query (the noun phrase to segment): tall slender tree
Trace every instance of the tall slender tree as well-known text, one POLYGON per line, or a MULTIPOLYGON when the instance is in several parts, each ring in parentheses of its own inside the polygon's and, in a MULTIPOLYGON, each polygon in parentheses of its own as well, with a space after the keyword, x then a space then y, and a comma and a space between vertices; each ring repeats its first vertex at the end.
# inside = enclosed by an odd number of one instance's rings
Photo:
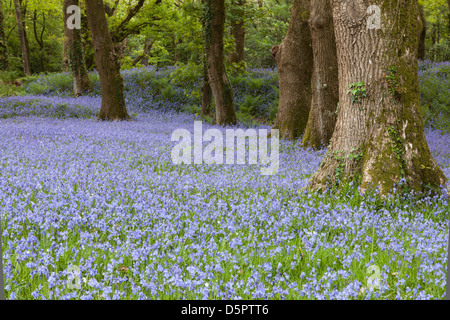
POLYGON ((100 80, 102 99, 101 109, 98 115, 98 120, 129 120, 130 118, 126 108, 124 94, 123 79, 120 73, 120 66, 115 52, 114 47, 109 31, 106 19, 105 12, 102 0, 86 0, 86 13, 89 27, 92 37, 94 45, 95 59, 98 69, 100 80))
POLYGON ((425 57, 426 48, 425 44, 426 36, 426 21, 423 10, 423 7, 420 3, 419 6, 420 17, 422 21, 422 26, 423 24, 422 30, 420 35, 420 39, 418 49, 418 59, 419 59, 423 60, 425 57))
POLYGON ((280 45, 276 45, 272 47, 272 54, 278 65, 279 79, 279 103, 277 115, 273 128, 280 130, 280 135, 282 138, 295 139, 301 136, 304 132, 308 119, 311 102, 311 81, 313 62, 313 56, 311 44, 311 34, 309 28, 308 21, 310 14, 310 0, 294 0, 292 10, 289 26, 285 37, 280 45))
POLYGON ((91 91, 92 87, 85 64, 85 61, 83 51, 83 46, 81 38, 81 33, 79 29, 69 29, 67 25, 68 17, 67 8, 73 5, 78 6, 79 4, 79 0, 64 0, 64 15, 66 46, 68 60, 68 64, 72 72, 73 78, 73 95, 78 96, 84 92, 91 91))
POLYGON ((308 122, 305 131, 302 142, 303 146, 317 149, 328 145, 333 133, 337 117, 336 113, 339 97, 338 67, 336 53, 336 45, 333 24, 333 20, 330 0, 315 0, 311 2, 311 13, 309 21, 312 38, 313 56, 312 99, 308 122))
POLYGON ((9 66, 7 43, 4 27, 4 22, 3 5, 3 1, 0 1, 0 70, 7 70, 9 66))
MULTIPOLYGON (((206 13, 206 10, 201 19, 203 34, 203 51, 202 55, 203 73, 202 97, 202 114, 205 116, 212 117, 212 92, 208 76, 208 56, 209 52, 208 48, 206 44, 207 33, 206 26, 207 24, 206 19, 210 19, 209 18, 206 13)), ((202 5, 205 6, 207 0, 202 0, 202 5)))
POLYGON ((14 0, 14 4, 15 8, 16 18, 18 29, 19 41, 20 39, 22 53, 22 57, 24 72, 26 76, 30 76, 31 74, 30 57, 28 47, 25 30, 22 19, 22 14, 21 5, 18 0, 14 0))
POLYGON ((246 1, 244 0, 232 0, 230 8, 231 18, 231 33, 234 40, 234 49, 231 53, 228 60, 232 63, 239 63, 244 61, 245 55, 245 33, 246 35, 245 27, 244 8, 246 1))
POLYGON ((237 123, 234 106, 232 90, 225 71, 224 58, 224 44, 223 40, 225 17, 225 5, 224 0, 206 0, 205 13, 205 30, 206 34, 205 38, 207 55, 208 71, 208 77, 216 106, 215 111, 216 123, 220 125, 228 125, 237 123))
POLYGON ((40 65, 40 71, 43 72, 45 71, 45 53, 43 36, 45 31, 46 25, 46 23, 45 12, 42 12, 42 18, 43 16, 42 23, 42 28, 40 33, 38 35, 37 26, 37 21, 38 19, 37 14, 37 10, 34 10, 33 19, 33 28, 35 39, 39 46, 40 50, 39 49, 40 65))
POLYGON ((436 188, 445 183, 447 179, 433 158, 426 141, 420 105, 417 62, 418 44, 422 26, 417 0, 332 0, 333 16, 336 40, 339 75, 339 106, 337 122, 330 145, 318 170, 310 180, 311 189, 323 189, 329 186, 337 186, 346 181, 355 181, 364 191, 371 187, 378 187, 383 194, 393 192, 394 183, 404 180, 404 186, 419 191, 436 188))

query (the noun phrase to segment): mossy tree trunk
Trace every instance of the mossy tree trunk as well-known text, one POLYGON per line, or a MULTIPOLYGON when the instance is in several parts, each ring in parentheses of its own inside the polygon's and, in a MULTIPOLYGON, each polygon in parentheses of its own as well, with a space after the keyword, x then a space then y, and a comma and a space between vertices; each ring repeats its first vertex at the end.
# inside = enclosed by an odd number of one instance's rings
MULTIPOLYGON (((73 78, 73 95, 78 96, 84 92, 91 91, 92 87, 85 64, 82 41, 81 38, 81 33, 79 29, 69 29, 65 24, 65 35, 67 39, 66 43, 68 54, 68 64, 72 72, 73 78)), ((64 0, 64 20, 66 25, 68 19, 67 8, 72 5, 79 6, 79 0, 64 0)))
POLYGON ((3 1, 0 1, 0 70, 2 71, 7 70, 9 66, 8 55, 7 44, 6 37, 4 29, 4 22, 3 5, 3 1))
POLYGON ((272 49, 272 54, 278 65, 279 81, 279 104, 277 114, 273 129, 280 129, 280 137, 288 139, 295 139, 301 136, 304 132, 308 119, 311 102, 311 79, 313 67, 313 56, 311 44, 311 34, 309 28, 308 20, 310 15, 310 0, 294 0, 292 10, 289 26, 285 37, 279 46, 275 45, 272 49))
POLYGON ((339 99, 339 92, 338 69, 336 53, 336 47, 331 7, 330 0, 316 0, 311 2, 311 13, 309 22, 312 38, 313 57, 312 96, 311 107, 307 124, 302 141, 302 146, 317 149, 328 145, 333 133, 337 117, 336 110, 339 99))
MULTIPOLYGON (((208 36, 207 33, 206 26, 208 25, 206 19, 209 18, 207 14, 207 9, 201 20, 202 25, 203 37, 203 51, 202 56, 203 72, 202 99, 201 104, 202 102, 202 113, 204 116, 213 117, 212 110, 212 92, 208 76, 208 58, 209 52, 206 40, 208 36)), ((202 0, 202 4, 205 5, 207 0, 202 0)))
POLYGON ((404 179, 406 187, 419 191, 438 187, 448 180, 434 160, 426 142, 420 104, 417 63, 418 44, 422 26, 417 0, 347 0, 341 1, 333 0, 332 3, 339 72, 339 105, 337 122, 329 148, 319 168, 310 181, 310 185, 313 190, 339 185, 346 181, 354 181, 359 184, 363 192, 371 186, 379 188, 383 194, 392 192, 394 183, 404 179), (370 5, 378 5, 381 11, 381 29, 369 29, 367 21, 371 15, 365 12, 370 5), (347 93, 350 86, 354 92, 347 93))
POLYGON ((102 102, 100 111, 98 117, 99 120, 130 120, 125 103, 124 94, 123 79, 120 73, 120 66, 114 48, 108 28, 103 4, 102 0, 86 0, 86 12, 89 28, 93 39, 95 59, 99 73, 102 97, 102 102))
POLYGON ((215 111, 216 123, 220 125, 229 125, 236 124, 236 116, 234 106, 232 90, 225 71, 224 58, 224 44, 223 40, 225 17, 225 7, 224 0, 206 0, 205 23, 205 29, 206 35, 205 39, 206 45, 208 69, 208 76, 215 103, 215 111))
POLYGON ((25 30, 22 20, 22 13, 21 6, 19 2, 19 0, 14 0, 15 11, 16 15, 16 19, 18 27, 18 32, 19 38, 21 45, 22 55, 22 59, 24 71, 25 76, 31 76, 30 57, 27 42, 25 30))
POLYGON ((208 70, 206 60, 206 58, 204 58, 203 65, 203 75, 202 96, 202 114, 206 116, 211 117, 213 116, 212 111, 212 92, 208 77, 208 70))
POLYGON ((231 34, 234 40, 235 46, 234 51, 230 54, 229 58, 229 62, 234 63, 239 63, 244 61, 245 55, 245 36, 246 32, 245 29, 244 12, 245 0, 233 0, 231 4, 231 34))

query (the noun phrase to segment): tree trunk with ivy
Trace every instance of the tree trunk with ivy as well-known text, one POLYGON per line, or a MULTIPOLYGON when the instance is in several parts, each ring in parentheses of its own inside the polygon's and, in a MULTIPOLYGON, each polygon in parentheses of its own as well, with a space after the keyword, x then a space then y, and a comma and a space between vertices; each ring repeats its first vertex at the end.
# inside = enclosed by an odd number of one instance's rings
POLYGON ((25 76, 31 76, 31 72, 30 59, 28 47, 27 42, 26 35, 22 20, 22 13, 21 6, 19 2, 19 0, 14 0, 14 4, 15 8, 16 18, 18 29, 18 33, 21 46, 22 54, 22 59, 24 71, 25 76))
POLYGON ((366 0, 362 1, 350 0, 332 0, 333 17, 336 38, 339 73, 339 105, 337 122, 329 148, 319 168, 310 181, 310 187, 314 190, 341 185, 345 182, 353 181, 360 186, 363 192, 371 187, 377 187, 384 194, 393 192, 394 184, 404 180, 403 187, 419 191, 437 188, 445 183, 447 179, 433 158, 426 141, 420 105, 417 62, 418 44, 422 26, 417 0, 366 0), (369 5, 377 5, 380 9, 380 29, 376 28, 373 12, 367 14, 369 5))
POLYGON ((4 23, 3 4, 1 0, 0 2, 0 71, 2 71, 7 70, 9 66, 8 55, 7 44, 6 37, 4 29, 4 23))
POLYGON ((95 59, 97 66, 100 79, 102 98, 102 102, 100 111, 98 115, 98 120, 130 120, 125 104, 123 79, 120 73, 120 65, 115 52, 114 47, 108 28, 103 4, 102 0, 86 0, 86 12, 89 28, 93 39, 95 59))
MULTIPOLYGON (((79 29, 70 29, 65 25, 65 34, 67 38, 67 48, 68 64, 72 72, 73 78, 73 95, 78 96, 84 92, 91 91, 92 87, 85 64, 84 56, 83 51, 83 45, 81 39, 81 33, 79 29)), ((79 6, 79 0, 64 0, 64 19, 66 25, 68 18, 67 8, 72 5, 79 6)))
POLYGON ((220 125, 229 125, 236 124, 236 117, 231 86, 228 79, 225 71, 224 58, 224 44, 223 40, 225 17, 225 7, 224 0, 206 0, 205 23, 205 31, 206 35, 205 40, 207 54, 208 72, 208 77, 215 103, 215 111, 216 123, 220 125))
POLYGON ((246 32, 245 29, 244 12, 245 0, 233 0, 231 4, 231 34, 234 40, 235 45, 234 50, 229 57, 229 62, 234 63, 240 63, 244 61, 245 37, 246 32))
POLYGON ((272 47, 272 54, 278 66, 279 80, 279 104, 276 118, 273 129, 279 129, 281 138, 291 139, 295 139, 299 137, 304 133, 307 122, 311 104, 311 79, 313 67, 313 56, 311 44, 311 34, 309 28, 308 20, 310 15, 310 0, 294 0, 289 26, 285 37, 279 46, 276 45, 272 47))
POLYGON ((312 39, 313 57, 312 96, 311 107, 307 124, 302 141, 302 146, 317 149, 328 145, 333 133, 337 117, 336 110, 339 100, 339 92, 338 69, 336 53, 336 46, 330 0, 316 0, 311 2, 311 13, 309 21, 312 39))

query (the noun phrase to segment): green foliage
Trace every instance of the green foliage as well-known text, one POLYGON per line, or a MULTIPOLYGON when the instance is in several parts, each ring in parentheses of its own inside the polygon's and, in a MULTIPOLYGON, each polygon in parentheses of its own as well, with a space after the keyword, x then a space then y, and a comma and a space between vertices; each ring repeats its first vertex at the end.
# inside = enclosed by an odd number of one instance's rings
POLYGON ((247 67, 247 63, 244 61, 242 61, 238 63, 231 63, 227 64, 226 69, 226 73, 229 75, 241 75, 246 73, 247 67))
POLYGON ((405 92, 405 88, 401 88, 399 84, 399 82, 396 75, 397 71, 395 66, 391 66, 388 71, 385 78, 388 86, 388 90, 391 95, 395 98, 400 98, 401 94, 405 92))
POLYGON ((260 96, 245 95, 243 101, 238 107, 239 111, 245 114, 256 116, 260 115, 260 111, 259 108, 262 102, 262 97, 260 96))
POLYGON ((252 17, 246 24, 245 55, 247 64, 251 68, 257 68, 262 67, 264 68, 276 66, 275 62, 270 53, 272 46, 276 44, 280 44, 284 37, 287 31, 289 23, 292 1, 281 1, 269 0, 263 2, 263 6, 260 8, 256 1, 252 2, 249 1, 249 11, 248 15, 252 17))
POLYGON ((24 85, 26 92, 30 94, 50 94, 58 92, 59 93, 68 93, 72 92, 73 83, 73 79, 71 74, 67 73, 53 73, 48 75, 40 76, 37 81, 32 81, 24 85))
POLYGON ((404 167, 405 168, 406 167, 404 157, 405 149, 404 151, 403 143, 401 139, 397 129, 393 126, 389 126, 388 128, 388 132, 391 139, 391 143, 392 151, 399 162, 400 164, 400 174, 402 179, 405 175, 404 167))
POLYGON ((200 115, 202 110, 201 109, 198 105, 190 104, 183 106, 183 110, 189 113, 194 114, 197 116, 199 116, 200 115))
POLYGON ((347 94, 350 93, 351 95, 352 104, 353 103, 359 103, 361 102, 360 99, 366 97, 367 97, 366 92, 365 86, 364 82, 360 82, 356 83, 351 83, 349 86, 349 91, 348 89, 347 94))
MULTIPOLYGON (((338 164, 336 168, 335 169, 335 178, 334 187, 337 187, 342 185, 343 184, 347 184, 350 182, 342 179, 343 176, 346 163, 349 160, 357 162, 362 159, 363 154, 360 148, 354 148, 350 153, 346 154, 342 151, 334 151, 330 153, 330 156, 336 160, 337 160, 338 164)), ((360 179, 359 178, 358 176, 356 180, 360 179)), ((359 183, 356 184, 359 185, 359 183)))
POLYGON ((277 97, 269 106, 269 111, 267 120, 268 124, 273 124, 276 118, 277 113, 278 109, 279 100, 277 97))
POLYGON ((26 94, 22 87, 20 85, 19 87, 15 85, 5 84, 0 84, 0 98, 14 96, 22 96, 26 94))
POLYGON ((190 62, 187 64, 185 64, 180 61, 170 74, 171 80, 172 83, 176 83, 184 85, 191 85, 199 81, 202 76, 202 69, 201 65, 190 62))
POLYGON ((0 71, 0 98, 4 97, 15 96, 20 96, 25 94, 25 92, 21 85, 21 81, 19 80, 18 79, 20 75, 17 71, 0 71))
POLYGON ((435 61, 449 61, 450 59, 450 39, 444 39, 442 42, 434 44, 428 48, 426 56, 428 60, 435 61))
POLYGON ((450 63, 444 63, 433 67, 433 64, 427 65, 426 63, 422 63, 419 71, 420 93, 422 112, 425 124, 428 126, 439 129, 445 132, 450 132, 450 63))
POLYGON ((0 70, 0 81, 4 83, 5 84, 13 84, 20 76, 19 72, 15 71, 6 71, 0 70))

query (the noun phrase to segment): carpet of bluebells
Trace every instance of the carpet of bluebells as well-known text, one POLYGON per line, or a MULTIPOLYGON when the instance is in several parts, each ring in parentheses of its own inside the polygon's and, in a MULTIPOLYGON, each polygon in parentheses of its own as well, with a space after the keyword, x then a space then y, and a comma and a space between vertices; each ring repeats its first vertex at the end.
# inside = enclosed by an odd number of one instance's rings
MULTIPOLYGON (((94 119, 102 101, 96 94, 72 99, 62 90, 36 95, 0 99, 0 208, 6 293, 8 299, 440 299, 445 296, 449 212, 447 195, 417 197, 412 194, 384 199, 374 193, 360 194, 357 188, 348 185, 338 194, 313 194, 304 190, 309 178, 317 169, 325 151, 304 150, 292 142, 281 141, 278 175, 261 176, 259 165, 174 165, 171 160, 171 134, 175 129, 184 128, 192 131, 197 114, 183 111, 185 105, 196 104, 195 87, 190 85, 152 87, 139 79, 146 77, 141 70, 124 71, 128 111, 136 118, 130 122, 98 122, 94 119), (80 269, 81 289, 72 288, 69 269, 74 266, 80 269), (375 286, 368 284, 378 273, 380 280, 375 286)), ((426 136, 434 157, 446 175, 450 177, 450 135, 428 128, 426 136)), ((264 97, 258 104, 267 110, 277 90, 273 86, 273 71, 258 70, 253 75, 266 83, 250 86, 243 82, 236 101, 255 90, 265 90, 264 97)), ((33 86, 46 86, 40 78, 33 86)), ((214 127, 204 122, 203 130, 214 127)), ((146 70, 154 76, 158 71, 146 70)))

